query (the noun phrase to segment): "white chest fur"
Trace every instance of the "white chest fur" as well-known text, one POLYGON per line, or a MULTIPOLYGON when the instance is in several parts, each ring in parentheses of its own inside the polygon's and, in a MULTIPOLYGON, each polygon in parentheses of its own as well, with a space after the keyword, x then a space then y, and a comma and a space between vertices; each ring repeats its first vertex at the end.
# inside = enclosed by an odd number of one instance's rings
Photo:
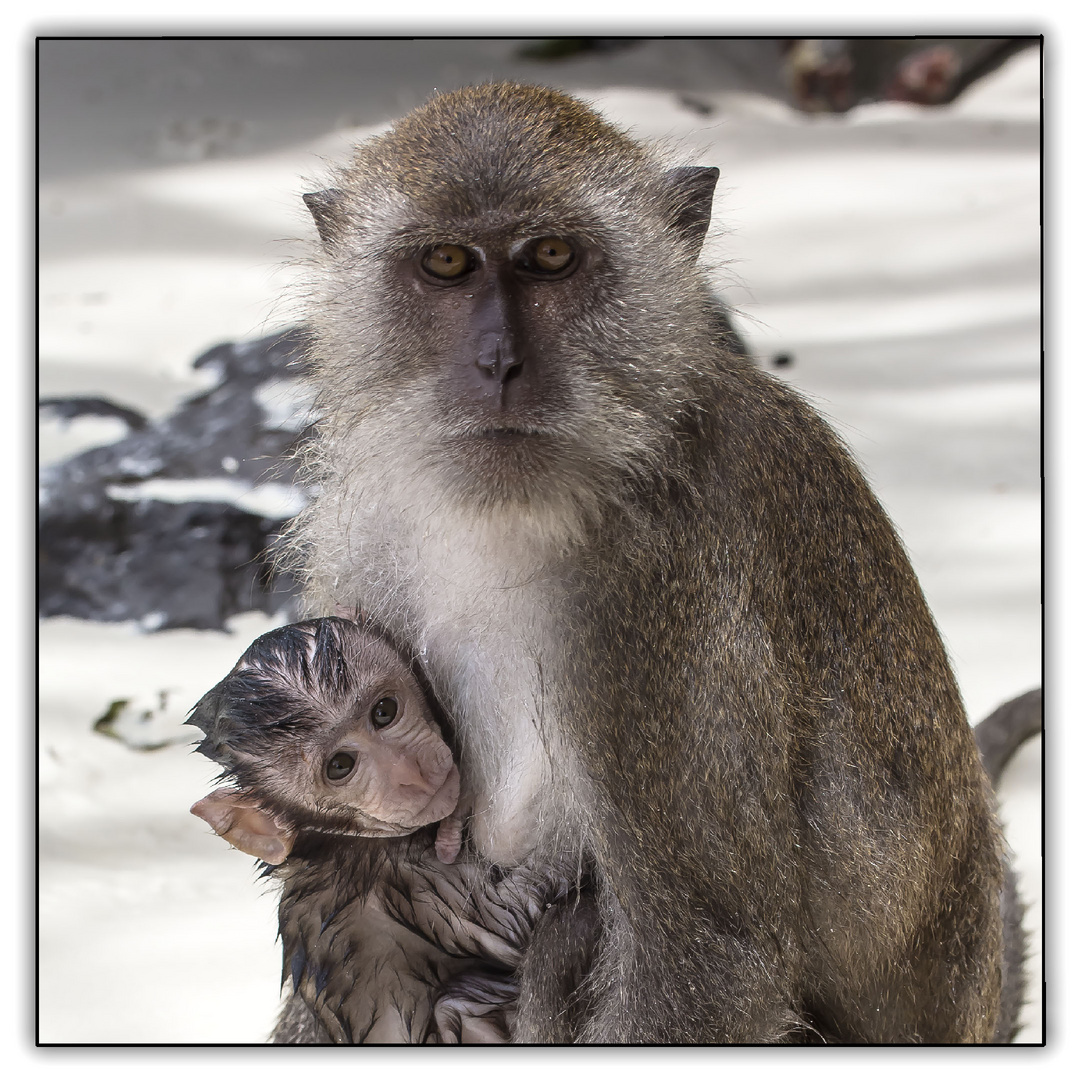
POLYGON ((535 561, 522 559, 519 550, 512 559, 500 558, 489 542, 478 545, 429 535, 424 543, 412 598, 416 617, 416 646, 461 735, 464 787, 474 796, 472 834, 477 847, 496 862, 513 862, 566 826, 567 779, 558 737, 555 650, 557 635, 556 590, 535 561))
POLYGON ((348 572, 333 583, 336 603, 359 604, 415 649, 459 735, 461 747, 462 797, 473 799, 471 831, 476 847, 494 862, 517 863, 540 843, 550 850, 577 848, 579 833, 569 758, 558 732, 558 665, 563 590, 542 527, 510 517, 509 523, 450 512, 429 513, 418 522, 415 502, 387 512, 350 516, 347 530, 348 572), (392 520, 397 523, 392 532, 364 525, 392 520))

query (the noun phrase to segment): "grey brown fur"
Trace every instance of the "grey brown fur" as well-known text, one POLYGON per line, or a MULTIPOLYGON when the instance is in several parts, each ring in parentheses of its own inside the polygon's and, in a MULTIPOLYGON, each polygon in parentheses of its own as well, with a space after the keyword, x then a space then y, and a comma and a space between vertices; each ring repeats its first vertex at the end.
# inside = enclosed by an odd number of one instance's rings
POLYGON ((357 150, 312 205, 320 235, 311 357, 325 415, 311 473, 323 491, 300 524, 295 543, 313 612, 359 603, 417 653, 460 743, 463 784, 474 796, 471 837, 482 860, 503 867, 595 866, 597 941, 588 976, 572 990, 559 984, 558 961, 578 924, 553 917, 524 950, 516 1040, 625 1042, 986 1042, 1011 1030, 1016 1017, 1001 1014, 1003 967, 1017 959, 1000 912, 1006 866, 991 793, 940 638, 896 533, 840 440, 794 391, 731 352, 697 261, 717 172, 672 167, 576 101, 547 89, 492 84, 439 96, 357 150))

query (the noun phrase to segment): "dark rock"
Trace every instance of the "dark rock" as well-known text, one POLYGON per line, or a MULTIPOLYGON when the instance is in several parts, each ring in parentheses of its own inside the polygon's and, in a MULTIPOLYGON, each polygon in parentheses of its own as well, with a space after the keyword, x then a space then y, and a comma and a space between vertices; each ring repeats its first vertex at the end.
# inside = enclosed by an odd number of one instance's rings
POLYGON ((131 431, 144 429, 149 423, 144 415, 132 409, 120 406, 104 398, 98 397, 70 397, 68 398, 45 398, 39 400, 39 412, 50 412, 59 419, 67 421, 84 416, 106 417, 119 419, 125 423, 131 431))
POLYGON ((291 578, 272 576, 268 551, 287 521, 263 518, 225 503, 192 502, 172 503, 146 499, 134 502, 105 499, 92 511, 57 512, 43 522, 39 532, 39 615, 65 615, 105 621, 139 620, 148 631, 181 627, 219 629, 231 615, 255 609, 270 614, 291 609, 296 588, 291 578))
POLYGON ((861 103, 888 100, 931 106, 947 104, 1021 50, 1039 46, 1039 37, 1026 37, 795 39, 782 43, 782 68, 794 106, 802 111, 842 113, 861 103))
POLYGON ((593 54, 606 54, 617 53, 637 45, 640 39, 631 38, 573 37, 542 39, 518 49, 518 56, 524 59, 544 61, 563 60, 593 54))
POLYGON ((136 619, 148 629, 180 627, 221 628, 228 617, 244 611, 292 612, 297 588, 291 576, 273 576, 269 552, 288 519, 261 516, 227 502, 195 501, 170 502, 138 497, 137 485, 152 479, 231 479, 256 484, 271 481, 295 486, 295 466, 288 456, 311 431, 305 413, 280 416, 259 397, 272 383, 294 380, 303 373, 304 330, 295 328, 254 342, 219 345, 196 359, 195 367, 215 370, 220 380, 212 390, 183 401, 175 413, 159 421, 148 421, 135 411, 99 398, 48 399, 42 407, 65 418, 87 415, 117 416, 129 423, 129 434, 116 442, 81 453, 41 471, 39 521, 39 613, 112 621, 136 619))

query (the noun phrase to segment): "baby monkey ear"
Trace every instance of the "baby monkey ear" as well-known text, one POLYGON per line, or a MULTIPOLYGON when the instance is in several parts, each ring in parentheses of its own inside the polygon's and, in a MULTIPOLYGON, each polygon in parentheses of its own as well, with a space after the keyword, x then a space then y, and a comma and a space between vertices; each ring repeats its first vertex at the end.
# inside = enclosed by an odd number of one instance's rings
POLYGON ((210 794, 192 806, 190 812, 208 823, 218 835, 224 838, 234 847, 271 865, 279 865, 289 856, 296 836, 296 830, 282 824, 276 817, 259 807, 251 797, 240 790, 224 789, 210 794))

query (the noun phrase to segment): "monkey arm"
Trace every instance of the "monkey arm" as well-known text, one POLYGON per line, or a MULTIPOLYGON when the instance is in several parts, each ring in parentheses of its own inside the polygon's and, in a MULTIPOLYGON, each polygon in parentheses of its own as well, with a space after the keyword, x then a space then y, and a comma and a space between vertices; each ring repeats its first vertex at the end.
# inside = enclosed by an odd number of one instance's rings
POLYGON ((558 706, 585 777, 604 931, 589 985, 607 988, 591 1012, 581 1038, 599 1040, 764 1043, 799 1038, 809 1025, 843 1041, 951 1041, 989 1039, 983 1001, 997 1002, 989 956, 1001 938, 999 837, 987 807, 988 791, 944 650, 894 532, 845 453, 797 399, 764 387, 757 402, 742 391, 720 411, 729 430, 710 432, 707 444, 755 467, 743 474, 718 461, 657 520, 652 533, 613 528, 597 542, 607 552, 602 566, 577 580, 558 706), (949 953, 953 941, 966 941, 967 952, 949 953))
POLYGON ((596 1004, 588 976, 596 960, 602 927, 595 894, 590 890, 547 907, 535 927, 520 970, 521 988, 514 1017, 513 1036, 515 1042, 526 1043, 548 1042, 570 1044, 581 1040, 589 1013, 596 1004))
POLYGON ((432 848, 427 848, 401 873, 387 879, 384 899, 391 916, 420 934, 450 956, 471 956, 512 970, 519 964, 522 951, 545 906, 565 895, 565 886, 558 877, 522 866, 506 871, 462 860, 449 867, 440 861, 432 848))
POLYGON ((508 973, 488 968, 474 968, 466 970, 446 984, 434 1007, 434 1020, 438 1042, 450 1044, 500 1044, 509 1042, 508 1016, 512 1012, 519 990, 517 978, 508 973))

